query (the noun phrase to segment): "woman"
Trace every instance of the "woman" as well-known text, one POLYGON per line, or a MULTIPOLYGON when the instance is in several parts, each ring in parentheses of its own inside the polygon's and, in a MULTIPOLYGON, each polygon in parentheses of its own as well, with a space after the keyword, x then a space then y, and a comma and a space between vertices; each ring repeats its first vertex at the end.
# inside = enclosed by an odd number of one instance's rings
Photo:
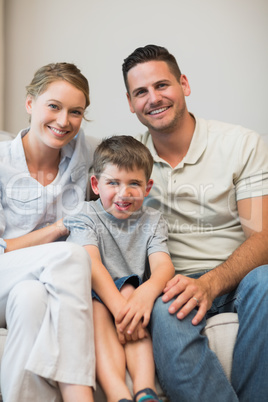
POLYGON ((95 385, 95 369, 90 278, 91 274, 89 257, 82 247, 63 241, 68 233, 61 220, 68 213, 76 212, 85 196, 88 169, 91 163, 83 132, 80 126, 89 102, 89 89, 87 80, 76 66, 66 63, 56 63, 39 68, 27 90, 26 109, 30 117, 30 128, 21 131, 14 140, 1 143, 0 154, 0 327, 7 325, 8 334, 1 366, 1 385, 4 402, 29 401, 93 401, 93 389, 95 385))

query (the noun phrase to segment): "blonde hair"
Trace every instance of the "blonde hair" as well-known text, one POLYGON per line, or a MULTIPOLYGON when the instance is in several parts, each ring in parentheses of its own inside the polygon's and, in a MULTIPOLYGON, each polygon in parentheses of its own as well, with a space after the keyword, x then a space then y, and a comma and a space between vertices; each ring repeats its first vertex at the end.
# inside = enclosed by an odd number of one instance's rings
POLYGON ((86 101, 86 107, 90 105, 89 90, 89 85, 87 79, 75 65, 71 63, 62 62, 60 63, 52 63, 44 66, 37 70, 30 84, 26 86, 27 96, 30 95, 35 98, 47 90, 48 85, 55 81, 64 80, 68 82, 78 89, 82 91, 85 97, 86 101))
POLYGON ((107 164, 111 164, 116 165, 119 169, 123 168, 129 171, 135 168, 144 170, 147 182, 150 178, 153 166, 153 158, 148 148, 133 137, 128 135, 115 135, 103 140, 95 150, 93 163, 94 173, 98 179, 104 170, 107 164))

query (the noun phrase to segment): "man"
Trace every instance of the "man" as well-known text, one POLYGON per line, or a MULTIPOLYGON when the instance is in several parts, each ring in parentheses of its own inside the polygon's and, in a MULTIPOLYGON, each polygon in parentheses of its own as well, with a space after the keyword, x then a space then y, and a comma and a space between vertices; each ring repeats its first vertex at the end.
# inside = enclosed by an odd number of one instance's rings
POLYGON ((139 138, 150 150, 154 159, 153 179, 155 183, 149 196, 147 204, 161 210, 169 224, 169 248, 177 274, 166 286, 163 297, 157 300, 152 316, 152 332, 157 370, 161 384, 171 402, 218 401, 268 401, 268 383, 266 378, 268 347, 266 336, 268 329, 268 254, 268 149, 258 134, 244 128, 219 122, 200 119, 188 112, 185 99, 191 92, 187 77, 181 73, 174 57, 164 47, 149 45, 137 49, 124 61, 123 70, 130 109, 149 130, 139 138), (231 385, 227 379, 216 356, 208 347, 207 339, 200 334, 206 323, 206 317, 228 311, 237 312, 239 319, 239 332, 234 350, 231 385))

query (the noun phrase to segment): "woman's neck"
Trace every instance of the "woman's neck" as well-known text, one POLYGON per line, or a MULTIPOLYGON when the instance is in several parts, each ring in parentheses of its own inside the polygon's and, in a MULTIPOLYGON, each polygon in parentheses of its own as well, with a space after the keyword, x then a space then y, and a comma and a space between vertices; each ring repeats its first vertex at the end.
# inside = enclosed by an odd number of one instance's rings
POLYGON ((22 139, 23 148, 24 148, 25 157, 28 169, 31 176, 44 186, 48 185, 54 180, 58 173, 58 169, 60 161, 60 150, 50 148, 44 145, 44 143, 42 147, 36 140, 32 139, 28 132, 22 139))

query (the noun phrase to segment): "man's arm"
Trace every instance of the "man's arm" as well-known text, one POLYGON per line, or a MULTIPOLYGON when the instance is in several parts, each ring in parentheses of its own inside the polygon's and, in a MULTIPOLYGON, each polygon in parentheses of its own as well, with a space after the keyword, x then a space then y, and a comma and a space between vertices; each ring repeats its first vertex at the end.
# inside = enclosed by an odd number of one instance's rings
POLYGON ((226 261, 214 269, 208 272, 198 279, 194 279, 179 275, 175 276, 168 284, 164 291, 163 301, 167 302, 177 295, 179 295, 169 308, 169 312, 173 314, 177 312, 177 318, 182 319, 189 314, 197 305, 196 298, 199 302, 199 309, 192 322, 195 325, 199 323, 205 315, 207 311, 211 306, 214 299, 218 296, 229 292, 236 288, 242 279, 252 270, 257 267, 268 263, 268 196, 262 196, 241 200, 237 202, 239 216, 244 232, 246 236, 246 240, 234 251, 226 261))

